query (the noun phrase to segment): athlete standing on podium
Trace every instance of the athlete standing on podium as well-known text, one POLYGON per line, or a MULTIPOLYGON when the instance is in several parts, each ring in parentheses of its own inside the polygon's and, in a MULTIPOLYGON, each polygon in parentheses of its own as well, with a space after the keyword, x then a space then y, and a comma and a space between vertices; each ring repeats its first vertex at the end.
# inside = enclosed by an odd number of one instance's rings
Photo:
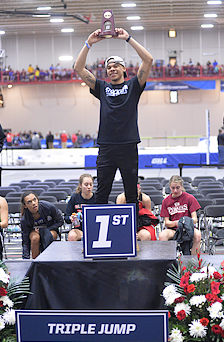
POLYGON ((74 67, 76 71, 84 82, 90 87, 90 93, 100 100, 100 116, 99 131, 97 141, 99 148, 97 160, 97 180, 98 184, 96 194, 96 203, 107 203, 117 169, 121 170, 120 171, 124 186, 125 195, 127 203, 137 203, 138 160, 138 154, 137 145, 140 141, 137 122, 138 118, 138 110, 137 110, 139 99, 145 87, 146 81, 149 76, 153 60, 151 54, 122 28, 115 28, 116 35, 113 39, 122 39, 132 46, 142 60, 142 62, 136 76, 125 82, 126 72, 125 63, 121 57, 116 56, 112 56, 106 59, 105 64, 107 75, 110 79, 110 83, 95 78, 95 76, 85 68, 87 55, 91 47, 103 39, 99 35, 102 30, 99 29, 90 34, 79 54, 74 67))

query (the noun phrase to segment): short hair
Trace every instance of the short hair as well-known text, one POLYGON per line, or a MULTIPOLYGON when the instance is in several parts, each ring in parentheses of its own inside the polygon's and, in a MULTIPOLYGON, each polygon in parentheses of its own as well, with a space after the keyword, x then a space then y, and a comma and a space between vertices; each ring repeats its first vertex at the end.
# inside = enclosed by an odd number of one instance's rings
POLYGON ((37 199, 39 202, 39 198, 38 196, 34 191, 30 190, 26 190, 21 196, 20 202, 21 204, 21 214, 23 217, 24 213, 25 209, 26 209, 25 206, 25 197, 26 197, 31 194, 33 194, 37 199))
POLYGON ((79 178, 79 182, 75 192, 78 193, 82 192, 81 191, 81 188, 84 178, 91 178, 93 183, 94 181, 94 180, 91 174, 82 174, 79 178))

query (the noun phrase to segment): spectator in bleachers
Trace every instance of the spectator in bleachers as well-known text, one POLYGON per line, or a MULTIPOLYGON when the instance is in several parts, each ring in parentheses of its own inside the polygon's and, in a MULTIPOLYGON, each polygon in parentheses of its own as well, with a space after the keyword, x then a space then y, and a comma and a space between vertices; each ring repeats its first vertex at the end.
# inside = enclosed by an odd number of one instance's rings
POLYGON ((74 132, 71 137, 72 143, 74 148, 77 147, 77 142, 78 138, 76 134, 74 132))
POLYGON ((28 68, 27 72, 28 70, 29 79, 30 81, 34 79, 34 69, 32 65, 30 63, 28 68))
POLYGON ((95 195, 93 192, 93 177, 89 174, 82 174, 79 179, 79 183, 75 193, 71 197, 67 205, 65 217, 65 223, 72 223, 74 227, 68 234, 68 241, 80 241, 83 235, 82 228, 82 222, 78 218, 78 213, 82 213, 82 206, 84 205, 95 204, 95 195))
POLYGON ((52 131, 49 131, 46 137, 46 143, 47 149, 51 149, 55 147, 53 145, 54 139, 54 135, 50 132, 52 131))
MULTIPOLYGON (((137 236, 137 240, 143 241, 146 240, 156 240, 155 230, 155 226, 159 223, 159 220, 155 217, 151 211, 151 201, 150 197, 141 191, 141 187, 139 182, 137 186, 138 190, 138 198, 139 210, 138 215, 139 215, 138 219, 137 236)), ((116 204, 126 204, 127 202, 126 201, 125 194, 124 192, 119 195, 118 196, 116 200, 116 204)))
POLYGON ((3 254, 3 242, 2 238, 3 234, 3 229, 8 227, 8 205, 6 199, 2 197, 0 197, 0 260, 2 260, 3 254))
POLYGON ((23 256, 22 254, 23 259, 30 259, 30 249, 32 254, 32 258, 34 259, 52 242, 57 239, 59 233, 59 229, 63 224, 63 218, 61 213, 52 203, 44 201, 39 201, 38 196, 32 191, 27 191, 22 194, 21 200, 21 216, 22 214, 21 222, 22 238, 23 256))
POLYGON ((63 148, 67 148, 67 144, 68 136, 65 130, 61 133, 60 137, 61 141, 61 147, 63 148))
MULTIPOLYGON (((159 235, 159 240, 164 241, 172 240, 174 236, 177 229, 180 218, 187 216, 188 217, 192 218, 194 225, 197 223, 197 210, 201 208, 200 204, 198 202, 193 195, 186 193, 183 184, 183 179, 179 176, 174 175, 170 179, 169 183, 171 192, 171 194, 163 200, 162 205, 160 216, 165 218, 165 228, 159 235)), ((200 247, 201 235, 200 231, 196 228, 194 228, 194 232, 193 245, 191 250, 191 254, 195 254, 200 251, 200 247)))
POLYGON ((35 133, 34 132, 31 143, 31 148, 35 150, 41 149, 41 144, 39 134, 35 133))
POLYGON ((39 80, 40 76, 40 70, 38 66, 36 66, 35 73, 35 79, 38 80, 39 80))

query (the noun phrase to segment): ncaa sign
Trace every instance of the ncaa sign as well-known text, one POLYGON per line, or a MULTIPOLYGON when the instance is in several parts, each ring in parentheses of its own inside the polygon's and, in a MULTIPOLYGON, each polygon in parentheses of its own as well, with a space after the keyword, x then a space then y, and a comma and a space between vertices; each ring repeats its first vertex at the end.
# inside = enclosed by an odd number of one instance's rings
POLYGON ((136 209, 135 204, 124 204, 120 205, 103 205, 83 206, 83 230, 84 252, 84 257, 88 258, 123 257, 132 257, 136 256, 136 209))

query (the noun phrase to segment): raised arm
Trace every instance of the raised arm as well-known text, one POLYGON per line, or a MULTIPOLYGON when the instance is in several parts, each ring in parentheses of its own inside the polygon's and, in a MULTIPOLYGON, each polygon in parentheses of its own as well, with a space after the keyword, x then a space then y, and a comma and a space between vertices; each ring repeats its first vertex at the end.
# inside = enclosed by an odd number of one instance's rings
POLYGON ((95 89, 96 78, 95 77, 92 73, 85 68, 86 62, 87 57, 89 50, 93 44, 98 42, 104 38, 99 38, 99 33, 102 31, 99 29, 90 34, 79 54, 75 63, 74 68, 74 69, 85 83, 92 89, 95 89))
POLYGON ((116 28, 117 36, 116 38, 118 38, 126 40, 128 39, 128 43, 133 47, 139 56, 142 60, 142 62, 138 70, 138 71, 137 75, 140 86, 143 86, 144 84, 147 80, 149 76, 152 65, 153 59, 152 55, 140 44, 132 37, 128 34, 128 32, 121 28, 116 28))
POLYGON ((7 228, 8 226, 8 204, 6 200, 4 199, 6 198, 0 197, 0 216, 1 220, 0 224, 0 228, 7 228))

